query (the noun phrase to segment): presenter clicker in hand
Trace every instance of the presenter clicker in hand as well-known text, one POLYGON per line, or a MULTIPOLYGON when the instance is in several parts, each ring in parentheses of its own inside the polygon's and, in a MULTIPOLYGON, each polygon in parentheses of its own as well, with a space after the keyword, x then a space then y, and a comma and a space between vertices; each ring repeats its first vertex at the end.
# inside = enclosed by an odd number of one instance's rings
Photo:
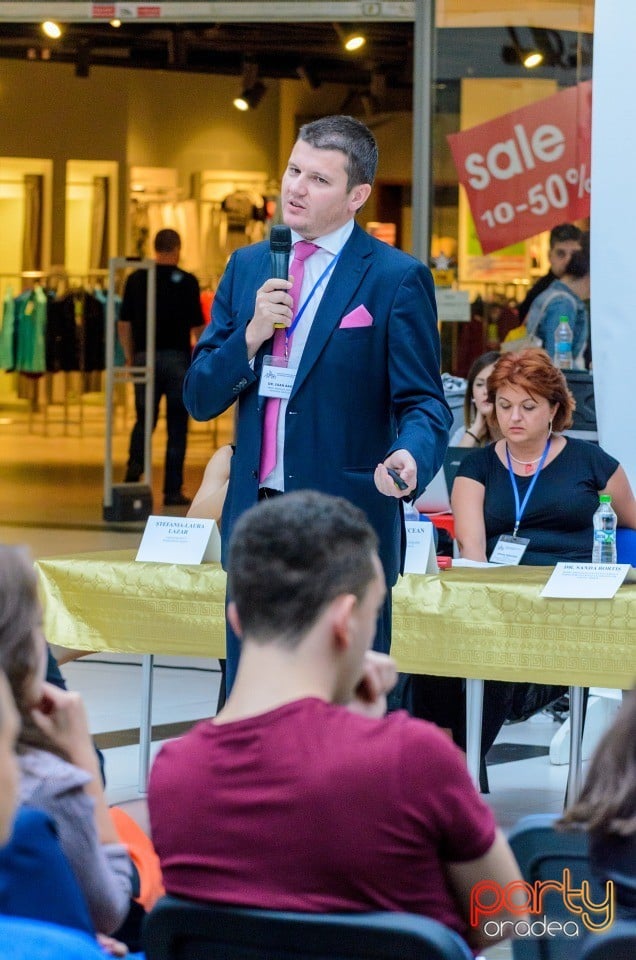
MULTIPOLYGON (((232 255, 215 297, 211 322, 196 348, 184 389, 185 403, 194 419, 209 420, 237 403, 236 446, 222 522, 223 553, 237 518, 258 500, 305 488, 345 497, 365 511, 379 538, 379 552, 389 590, 378 624, 374 648, 385 652, 390 648, 391 612, 390 590, 402 568, 405 542, 400 500, 420 493, 441 465, 451 420, 440 377, 440 350, 433 285, 429 270, 418 260, 369 236, 354 220, 371 194, 377 163, 377 144, 369 128, 353 118, 333 115, 302 126, 284 172, 281 191, 282 219, 291 232, 288 280, 273 276, 268 241, 238 250, 232 255), (401 490, 386 469, 394 469, 406 486, 401 490)), ((232 683, 239 652, 238 639, 228 630, 228 685, 232 683)))

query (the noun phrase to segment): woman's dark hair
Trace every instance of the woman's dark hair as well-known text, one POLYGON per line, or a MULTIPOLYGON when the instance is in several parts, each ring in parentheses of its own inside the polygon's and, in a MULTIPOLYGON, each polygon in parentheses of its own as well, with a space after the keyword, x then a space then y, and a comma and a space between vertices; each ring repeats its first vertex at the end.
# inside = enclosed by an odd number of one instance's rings
POLYGON ((508 385, 513 385, 527 391, 534 399, 545 398, 551 404, 559 403, 553 419, 553 430, 558 433, 572 425, 572 414, 576 404, 561 370, 555 367, 546 351, 538 348, 530 348, 517 352, 512 351, 501 356, 488 380, 488 397, 493 406, 492 417, 496 423, 495 403, 497 391, 508 385))
POLYGON ((475 379, 485 368, 497 362, 500 356, 499 351, 488 351, 475 359, 472 364, 468 372, 467 379, 467 383, 463 409, 464 413, 464 427, 469 428, 472 422, 471 414, 472 406, 472 393, 475 379))
POLYGON ((601 739, 592 758, 580 797, 567 811, 559 822, 559 826, 584 828, 596 834, 626 836, 636 832, 636 689, 624 695, 623 704, 614 722, 601 739))

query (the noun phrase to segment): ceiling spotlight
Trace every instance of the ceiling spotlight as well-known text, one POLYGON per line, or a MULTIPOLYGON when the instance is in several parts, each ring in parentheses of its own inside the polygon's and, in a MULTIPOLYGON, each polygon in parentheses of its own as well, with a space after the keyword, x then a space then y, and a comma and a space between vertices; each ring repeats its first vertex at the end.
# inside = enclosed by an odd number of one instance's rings
POLYGON ((45 35, 52 39, 57 39, 61 37, 62 31, 59 25, 53 21, 46 21, 42 23, 42 29, 45 35))
POLYGON ((240 95, 233 100, 233 105, 239 110, 244 112, 250 109, 256 109, 262 100, 266 92, 267 88, 262 81, 257 80, 251 87, 244 89, 240 95))
POLYGON ((533 50, 524 54, 522 62, 524 67, 531 69, 536 67, 543 63, 544 57, 542 53, 537 50, 533 50))
POLYGON ((366 42, 365 36, 359 33, 352 33, 345 39, 344 44, 345 49, 349 52, 354 52, 362 48, 366 42))
POLYGON ((122 26, 122 21, 116 18, 109 21, 109 25, 114 28, 118 28, 122 26))
POLYGON ((333 24, 335 30, 343 45, 345 50, 349 52, 355 52, 361 49, 366 43, 366 37, 361 31, 357 30, 345 32, 338 22, 333 24))
POLYGON ((501 53, 504 62, 511 65, 521 64, 528 69, 535 68, 544 62, 544 55, 537 45, 525 49, 521 44, 515 27, 508 27, 507 29, 512 44, 503 46, 501 53))

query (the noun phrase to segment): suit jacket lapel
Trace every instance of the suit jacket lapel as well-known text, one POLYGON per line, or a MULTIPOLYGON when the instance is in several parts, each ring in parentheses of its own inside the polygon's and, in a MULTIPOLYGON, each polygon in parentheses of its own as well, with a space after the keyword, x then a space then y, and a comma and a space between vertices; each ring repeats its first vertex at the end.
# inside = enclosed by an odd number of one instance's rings
POLYGON ((323 295, 311 328, 301 359, 291 395, 295 395, 318 359, 327 341, 340 322, 371 264, 371 246, 367 234, 356 224, 351 236, 344 247, 323 295))

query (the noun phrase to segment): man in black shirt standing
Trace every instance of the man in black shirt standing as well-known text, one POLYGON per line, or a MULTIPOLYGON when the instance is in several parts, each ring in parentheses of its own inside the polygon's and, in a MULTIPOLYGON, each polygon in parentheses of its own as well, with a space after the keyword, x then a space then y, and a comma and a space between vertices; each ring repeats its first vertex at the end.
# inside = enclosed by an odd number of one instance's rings
MULTIPOLYGON (((154 242, 156 264, 155 377, 153 429, 157 421, 160 398, 165 395, 167 416, 167 442, 163 491, 165 506, 189 505, 191 500, 182 493, 184 459, 186 451, 188 415, 182 400, 183 381, 190 362, 191 350, 190 336, 193 329, 197 340, 203 328, 199 284, 195 276, 178 268, 181 245, 180 235, 174 229, 162 229, 156 235, 154 242)), ((147 270, 136 270, 128 279, 125 286, 118 326, 119 337, 123 347, 127 366, 146 366, 146 350, 147 270)), ((142 476, 144 463, 145 385, 135 383, 136 422, 131 433, 128 462, 125 482, 138 482, 142 476)))

